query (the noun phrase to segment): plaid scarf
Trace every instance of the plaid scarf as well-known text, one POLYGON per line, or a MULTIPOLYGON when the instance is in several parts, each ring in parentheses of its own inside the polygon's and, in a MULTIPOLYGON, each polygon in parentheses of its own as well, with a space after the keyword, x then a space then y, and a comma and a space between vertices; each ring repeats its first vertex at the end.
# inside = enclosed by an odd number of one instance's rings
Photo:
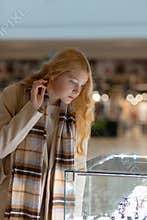
MULTIPOLYGON (((5 211, 5 215, 4 219, 11 220, 29 219, 33 220, 40 219, 41 203, 41 194, 42 186, 41 182, 43 166, 43 157, 44 147, 47 147, 47 136, 46 138, 47 130, 46 128, 48 116, 48 104, 49 98, 46 92, 43 105, 44 113, 35 125, 29 132, 23 142, 24 144, 21 143, 17 148, 14 154, 14 158, 13 165, 9 187, 9 203, 5 211)), ((52 191, 50 197, 50 215, 49 213, 50 219, 56 220, 63 219, 64 207, 64 170, 67 168, 73 168, 74 164, 75 123, 75 114, 71 110, 71 106, 67 105, 60 101, 60 106, 58 126, 57 131, 55 159, 53 168, 53 172, 51 178, 53 178, 52 191)), ((71 197, 69 196, 71 201, 71 197)))

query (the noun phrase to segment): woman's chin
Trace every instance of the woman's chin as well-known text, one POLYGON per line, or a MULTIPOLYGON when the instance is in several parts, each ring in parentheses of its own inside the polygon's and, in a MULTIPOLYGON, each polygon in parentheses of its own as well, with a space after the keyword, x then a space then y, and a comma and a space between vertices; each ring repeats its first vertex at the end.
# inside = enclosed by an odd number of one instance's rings
POLYGON ((68 99, 65 100, 66 99, 62 100, 65 104, 69 104, 73 101, 68 99))

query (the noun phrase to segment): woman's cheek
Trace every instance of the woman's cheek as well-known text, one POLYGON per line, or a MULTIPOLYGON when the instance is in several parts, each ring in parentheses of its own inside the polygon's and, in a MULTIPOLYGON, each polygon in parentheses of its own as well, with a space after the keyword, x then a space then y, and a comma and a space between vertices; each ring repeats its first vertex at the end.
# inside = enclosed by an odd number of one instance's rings
POLYGON ((66 87, 62 85, 61 85, 56 88, 56 92, 57 92, 59 96, 66 93, 68 91, 67 87, 66 87))
POLYGON ((60 84, 56 85, 56 91, 61 91, 65 88, 64 87, 61 82, 60 84))

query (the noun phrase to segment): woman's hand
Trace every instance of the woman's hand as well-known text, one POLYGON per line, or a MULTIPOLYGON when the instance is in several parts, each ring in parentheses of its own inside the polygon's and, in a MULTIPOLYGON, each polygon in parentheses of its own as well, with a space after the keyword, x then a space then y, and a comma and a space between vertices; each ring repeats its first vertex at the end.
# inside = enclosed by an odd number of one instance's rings
POLYGON ((39 79, 41 80, 37 80, 33 82, 31 92, 31 102, 32 102, 35 109, 38 110, 41 106, 43 102, 44 98, 45 90, 46 92, 47 84, 48 80, 47 80, 39 79))

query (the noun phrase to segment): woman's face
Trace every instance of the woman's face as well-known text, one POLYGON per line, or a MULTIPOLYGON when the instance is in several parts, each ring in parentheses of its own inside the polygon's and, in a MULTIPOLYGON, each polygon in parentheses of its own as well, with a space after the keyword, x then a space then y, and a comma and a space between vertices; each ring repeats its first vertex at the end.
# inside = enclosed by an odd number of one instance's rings
POLYGON ((68 104, 76 98, 78 97, 82 89, 86 83, 88 79, 88 74, 84 72, 80 72, 76 73, 66 73, 59 76, 55 78, 52 82, 50 88, 48 84, 47 89, 50 95, 54 97, 56 99, 61 99, 64 103, 68 104))

